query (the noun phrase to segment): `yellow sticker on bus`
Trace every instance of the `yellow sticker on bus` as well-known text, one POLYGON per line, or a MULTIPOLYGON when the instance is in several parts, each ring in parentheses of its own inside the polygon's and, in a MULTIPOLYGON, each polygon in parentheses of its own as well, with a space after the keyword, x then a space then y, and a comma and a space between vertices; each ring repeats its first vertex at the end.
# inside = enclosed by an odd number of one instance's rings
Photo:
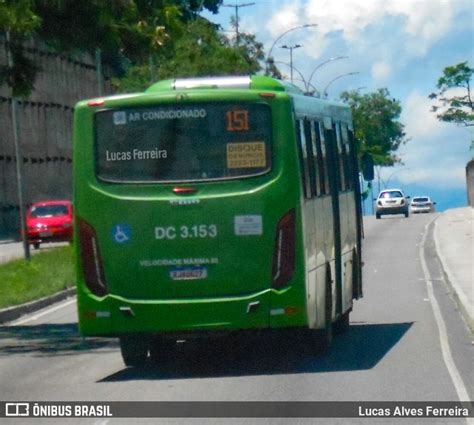
POLYGON ((262 168, 266 167, 265 142, 246 142, 242 143, 227 143, 227 166, 229 169, 240 168, 262 168))

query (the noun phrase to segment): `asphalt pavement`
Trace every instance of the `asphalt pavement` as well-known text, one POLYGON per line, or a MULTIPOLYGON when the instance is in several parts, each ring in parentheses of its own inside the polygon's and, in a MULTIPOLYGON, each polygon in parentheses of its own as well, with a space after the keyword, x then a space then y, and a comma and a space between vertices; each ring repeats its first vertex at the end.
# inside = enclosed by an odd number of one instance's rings
MULTIPOLYGON (((446 210, 437 217, 435 221, 434 237, 436 245, 436 249, 448 282, 451 287, 453 295, 469 328, 474 332, 474 215, 474 209, 469 207, 446 210)), ((0 263, 16 258, 21 258, 23 254, 21 243, 14 243, 5 240, 0 242, 0 263)))

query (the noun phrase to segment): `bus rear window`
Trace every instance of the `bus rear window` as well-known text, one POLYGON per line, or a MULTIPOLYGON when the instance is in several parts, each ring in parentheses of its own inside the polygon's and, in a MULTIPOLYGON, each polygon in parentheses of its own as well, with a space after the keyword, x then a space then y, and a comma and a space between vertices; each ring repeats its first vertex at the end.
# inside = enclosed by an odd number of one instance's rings
POLYGON ((268 105, 253 103, 202 103, 196 104, 131 108, 101 111, 95 115, 95 138, 96 172, 98 178, 105 181, 126 183, 147 182, 177 182, 228 179, 255 176, 269 171, 271 167, 271 112, 268 105))

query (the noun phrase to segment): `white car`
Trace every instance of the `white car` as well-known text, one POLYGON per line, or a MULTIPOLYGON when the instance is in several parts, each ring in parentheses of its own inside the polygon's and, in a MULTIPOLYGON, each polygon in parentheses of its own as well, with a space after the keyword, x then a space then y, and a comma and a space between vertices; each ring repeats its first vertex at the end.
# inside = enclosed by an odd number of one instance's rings
POLYGON ((410 206, 410 212, 413 213, 427 213, 434 212, 434 205, 436 205, 436 202, 432 202, 432 200, 427 196, 417 196, 412 199, 410 206))
POLYGON ((401 189, 387 189, 381 191, 378 196, 375 200, 375 214, 377 219, 380 219, 382 215, 397 214, 404 214, 407 218, 409 215, 409 205, 407 199, 410 196, 405 196, 401 189))

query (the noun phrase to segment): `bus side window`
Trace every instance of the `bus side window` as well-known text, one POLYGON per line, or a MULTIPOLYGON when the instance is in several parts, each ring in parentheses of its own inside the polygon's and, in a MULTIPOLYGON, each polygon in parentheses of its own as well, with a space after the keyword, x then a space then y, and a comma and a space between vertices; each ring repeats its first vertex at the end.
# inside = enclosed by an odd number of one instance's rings
POLYGON ((317 195, 320 196, 326 194, 326 190, 325 181, 326 178, 325 173, 326 173, 324 161, 321 144, 320 125, 318 121, 313 121, 311 127, 311 132, 314 149, 316 166, 317 190, 317 195))
POLYGON ((304 131, 306 144, 308 163, 308 168, 310 180, 311 197, 317 196, 317 179, 316 172, 315 153, 311 129, 311 122, 305 117, 304 124, 304 131))
POLYGON ((300 155, 301 168, 302 174, 301 178, 303 187, 304 195, 307 199, 311 198, 311 186, 309 173, 308 162, 308 157, 307 153, 304 126, 304 121, 301 119, 297 119, 297 130, 298 148, 300 155))
POLYGON ((320 142, 321 153, 323 168, 323 173, 325 178, 324 181, 324 194, 330 194, 329 173, 328 166, 329 168, 329 161, 326 147, 326 143, 324 131, 324 123, 318 123, 320 137, 319 138, 320 142))
POLYGON ((352 176, 353 176, 353 170, 351 166, 350 157, 350 146, 348 132, 347 124, 343 123, 341 127, 342 133, 342 153, 344 169, 345 182, 346 186, 346 190, 353 190, 354 188, 352 176))
POLYGON ((349 159, 350 167, 352 175, 352 187, 354 191, 359 184, 359 169, 357 161, 356 147, 354 137, 354 129, 348 128, 349 155, 349 159))
POLYGON ((337 145, 335 151, 337 157, 336 160, 338 164, 339 170, 339 191, 346 191, 346 179, 343 160, 343 151, 341 131, 341 123, 337 122, 334 127, 335 127, 336 145, 337 145))

